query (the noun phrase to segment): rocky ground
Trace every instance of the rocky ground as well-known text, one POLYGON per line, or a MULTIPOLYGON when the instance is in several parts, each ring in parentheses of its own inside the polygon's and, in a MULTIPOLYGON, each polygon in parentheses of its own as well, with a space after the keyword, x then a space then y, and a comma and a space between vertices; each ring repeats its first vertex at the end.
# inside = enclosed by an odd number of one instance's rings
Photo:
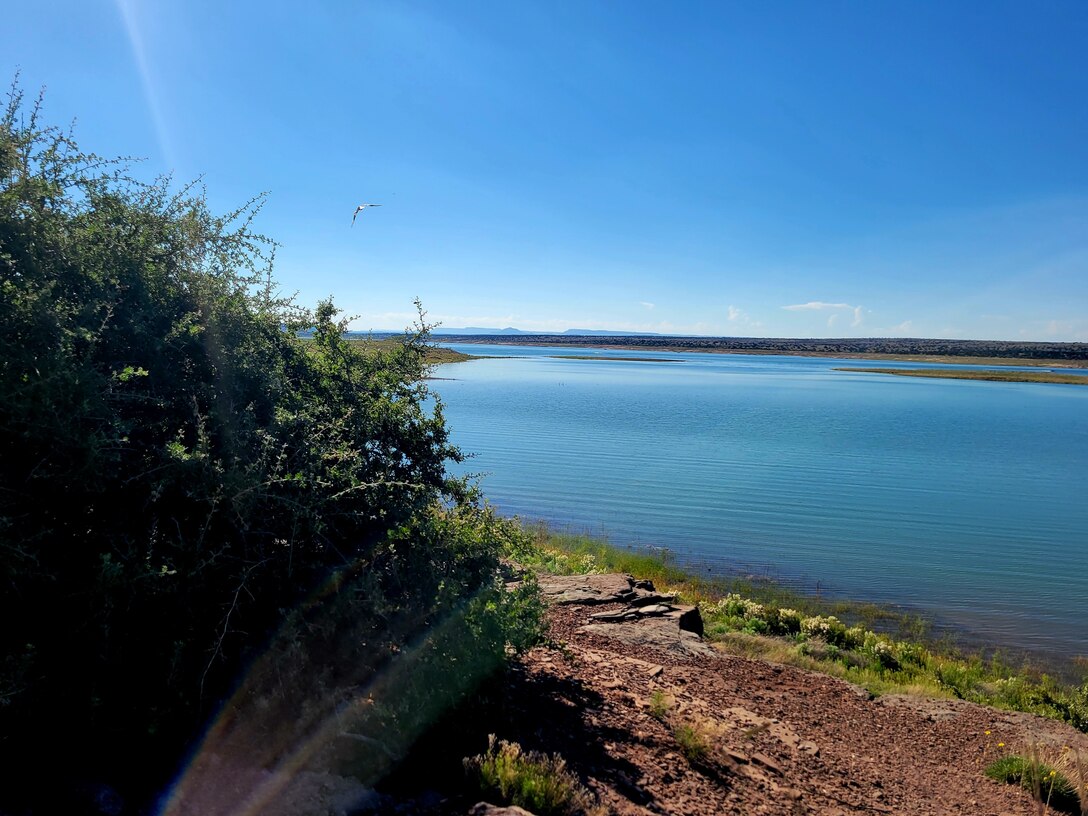
POLYGON ((1022 790, 984 778, 982 769, 1000 754, 1034 744, 1057 753, 1066 745, 1088 759, 1088 736, 1055 721, 949 700, 928 700, 899 696, 873 699, 854 686, 823 675, 722 654, 680 627, 682 610, 670 610, 669 599, 653 598, 621 576, 587 576, 543 581, 551 599, 550 635, 559 648, 537 648, 524 657, 506 688, 498 736, 534 749, 560 753, 608 811, 620 814, 915 814, 1038 814, 1038 804, 1022 790), (688 726, 708 747, 704 758, 686 758, 675 733, 688 726), (610 623, 592 615, 627 611, 610 623), (651 607, 664 607, 644 616, 636 612, 651 607))

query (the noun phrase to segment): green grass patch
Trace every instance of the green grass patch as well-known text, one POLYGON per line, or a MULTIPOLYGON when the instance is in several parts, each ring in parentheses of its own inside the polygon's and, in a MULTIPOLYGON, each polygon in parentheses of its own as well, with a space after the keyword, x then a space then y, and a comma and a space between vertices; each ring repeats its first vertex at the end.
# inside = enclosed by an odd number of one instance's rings
POLYGON ((526 809, 539 816, 574 816, 578 814, 595 814, 600 811, 591 794, 567 768, 565 761, 557 754, 549 755, 532 751, 524 751, 518 743, 496 740, 495 735, 491 735, 486 753, 463 760, 468 777, 477 783, 481 793, 506 805, 515 805, 526 809))
POLYGON ((926 369, 872 368, 853 368, 841 367, 832 370, 846 372, 888 374, 899 376, 1024 383, 1023 382, 1088 385, 1088 374, 1072 374, 1038 371, 1004 370, 926 369))
MULTIPOLYGON (((374 355, 393 351, 401 345, 401 339, 393 337, 377 339, 373 338, 349 337, 344 339, 350 348, 368 355, 374 355)), ((428 345, 425 356, 425 362, 429 365, 433 365, 468 361, 474 359, 474 356, 436 345, 428 345)))

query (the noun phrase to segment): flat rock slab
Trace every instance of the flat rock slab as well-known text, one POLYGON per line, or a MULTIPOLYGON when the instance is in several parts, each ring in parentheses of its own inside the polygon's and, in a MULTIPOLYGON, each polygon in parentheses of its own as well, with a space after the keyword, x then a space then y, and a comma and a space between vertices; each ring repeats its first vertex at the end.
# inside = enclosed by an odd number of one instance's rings
POLYGON ((545 601, 556 604, 583 604, 587 605, 620 602, 627 602, 635 596, 635 582, 630 576, 619 574, 605 574, 601 575, 583 575, 565 576, 543 575, 539 577, 538 582, 545 601))
POLYGON ((694 633, 680 629, 677 619, 666 617, 644 619, 619 625, 605 623, 585 625, 579 628, 578 632, 607 638, 628 644, 649 647, 684 657, 711 656, 717 653, 694 633))
POLYGON ((672 605, 676 603, 677 599, 677 595, 673 594, 663 594, 641 590, 636 587, 635 592, 635 597, 627 603, 633 607, 639 607, 662 604, 672 605))
POLYGON ((621 622, 649 617, 663 616, 674 611, 676 608, 670 605, 659 604, 640 607, 629 606, 620 610, 609 612, 601 612, 590 615, 591 619, 601 622, 621 622))
POLYGON ((590 615, 590 620, 601 623, 627 623, 646 618, 663 617, 675 621, 679 629, 688 631, 700 636, 704 635, 704 627, 700 612, 696 606, 674 606, 670 604, 658 604, 646 606, 629 606, 620 610, 598 613, 590 615))

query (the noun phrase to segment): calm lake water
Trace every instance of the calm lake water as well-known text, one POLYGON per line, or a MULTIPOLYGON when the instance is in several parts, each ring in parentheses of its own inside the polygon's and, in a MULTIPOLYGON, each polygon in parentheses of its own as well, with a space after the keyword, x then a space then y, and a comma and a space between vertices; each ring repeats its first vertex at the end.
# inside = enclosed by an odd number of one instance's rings
POLYGON ((654 353, 468 344, 452 346, 468 353, 512 356, 438 367, 433 385, 444 401, 454 441, 473 456, 459 471, 482 474, 485 495, 503 512, 605 535, 616 544, 666 547, 684 562, 714 572, 748 572, 769 576, 806 590, 909 606, 991 643, 1068 656, 1088 652, 1088 387, 943 380, 838 372, 833 367, 867 365, 866 361, 754 355, 654 353), (608 361, 621 356, 654 357, 654 362, 608 361), (603 360, 555 359, 570 354, 595 355, 603 360))

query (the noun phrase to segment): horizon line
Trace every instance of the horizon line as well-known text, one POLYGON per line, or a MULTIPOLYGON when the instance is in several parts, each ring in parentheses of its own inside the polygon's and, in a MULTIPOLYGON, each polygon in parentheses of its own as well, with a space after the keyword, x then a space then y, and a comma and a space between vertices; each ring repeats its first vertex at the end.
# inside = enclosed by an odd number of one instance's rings
MULTIPOLYGON (((579 329, 555 330, 551 331, 525 330, 508 327, 501 329, 475 329, 471 326, 460 329, 443 328, 440 332, 433 331, 427 332, 432 336, 436 336, 506 338, 521 336, 546 337, 606 337, 621 338, 638 337, 642 338, 765 341, 820 342, 901 341, 968 343, 995 343, 1011 345, 1045 345, 1080 346, 1088 348, 1088 341, 978 338, 932 337, 900 335, 878 335, 825 337, 821 336, 765 336, 743 335, 670 333, 579 329)), ((407 331, 403 329, 348 329, 345 334, 377 334, 404 335, 407 331)))

